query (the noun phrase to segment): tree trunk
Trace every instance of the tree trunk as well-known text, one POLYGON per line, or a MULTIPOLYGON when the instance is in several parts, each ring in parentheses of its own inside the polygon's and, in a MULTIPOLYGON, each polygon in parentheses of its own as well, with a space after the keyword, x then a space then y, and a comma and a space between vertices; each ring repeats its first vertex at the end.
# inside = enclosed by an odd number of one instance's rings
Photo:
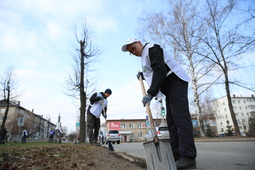
POLYGON ((201 120, 201 108, 199 99, 197 83, 197 80, 195 76, 196 72, 195 74, 195 68, 194 68, 192 59, 190 56, 189 60, 191 72, 192 84, 194 99, 193 99, 195 106, 195 110, 197 118, 198 124, 198 125, 200 128, 200 134, 201 136, 205 136, 204 129, 203 120, 201 120))
POLYGON ((3 122, 2 122, 0 134, 2 134, 2 133, 4 130, 5 124, 6 122, 9 109, 10 99, 10 93, 9 80, 7 83, 7 99, 5 100, 7 103, 6 109, 5 112, 3 119, 3 122))
POLYGON ((84 50, 85 46, 84 48, 85 43, 84 41, 80 41, 80 61, 81 59, 80 64, 80 143, 85 143, 86 130, 85 121, 85 117, 86 99, 86 94, 84 90, 84 68, 85 70, 84 57, 85 57, 84 50))
POLYGON ((229 87, 229 83, 227 69, 226 67, 225 80, 225 87, 227 95, 228 104, 231 116, 235 130, 236 134, 236 136, 241 136, 239 128, 236 117, 234 111, 232 103, 230 91, 229 87))

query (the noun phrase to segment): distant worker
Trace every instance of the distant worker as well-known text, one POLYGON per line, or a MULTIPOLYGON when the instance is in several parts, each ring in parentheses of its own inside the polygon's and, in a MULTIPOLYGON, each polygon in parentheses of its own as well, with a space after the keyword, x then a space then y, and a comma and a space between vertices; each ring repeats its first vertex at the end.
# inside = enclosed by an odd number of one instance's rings
POLYGON ((193 131, 189 109, 188 94, 188 83, 190 79, 186 72, 185 72, 173 57, 168 53, 159 45, 151 43, 147 43, 144 45, 138 40, 135 38, 129 38, 126 42, 122 47, 122 51, 125 52, 127 51, 136 56, 141 57, 142 70, 143 72, 138 73, 137 78, 141 77, 146 80, 149 87, 147 94, 143 97, 142 102, 144 106, 148 103, 149 104, 153 97, 157 96, 160 90, 166 97, 167 116, 166 114, 168 127, 170 134, 170 141, 174 157, 176 161, 176 165, 178 169, 196 167, 196 148, 194 142, 193 131))
POLYGON ((90 99, 90 104, 87 111, 87 115, 88 131, 89 141, 91 145, 99 146, 98 141, 97 143, 99 131, 100 125, 100 119, 101 113, 106 119, 107 115, 106 112, 108 103, 107 99, 112 93, 113 92, 109 89, 106 89, 105 92, 97 92, 92 95, 90 99))
POLYGON ((56 131, 57 139, 59 140, 58 143, 62 143, 62 134, 63 136, 61 128, 54 130, 56 131))
POLYGON ((26 143, 26 139, 28 135, 28 133, 26 129, 24 129, 22 133, 22 143, 26 143))
POLYGON ((99 142, 102 144, 106 143, 105 142, 104 137, 105 139, 103 132, 104 131, 100 131, 99 138, 99 142))
POLYGON ((50 132, 49 143, 52 143, 53 141, 54 136, 55 132, 56 131, 52 130, 50 132))

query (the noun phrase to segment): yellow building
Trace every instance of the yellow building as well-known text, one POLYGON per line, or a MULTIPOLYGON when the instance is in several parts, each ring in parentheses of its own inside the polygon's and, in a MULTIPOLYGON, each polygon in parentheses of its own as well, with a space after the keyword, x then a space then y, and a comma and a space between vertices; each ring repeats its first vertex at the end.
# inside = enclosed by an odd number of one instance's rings
MULTIPOLYGON (((145 140, 145 136, 146 134, 150 128, 150 123, 148 120, 144 119, 116 119, 114 120, 107 120, 105 125, 105 129, 106 133, 110 130, 118 130, 121 135, 121 142, 143 141, 145 140)), ((154 123, 157 127, 161 124, 162 120, 163 119, 154 119, 154 123)), ((166 126, 166 122, 164 122, 165 124, 166 126)))

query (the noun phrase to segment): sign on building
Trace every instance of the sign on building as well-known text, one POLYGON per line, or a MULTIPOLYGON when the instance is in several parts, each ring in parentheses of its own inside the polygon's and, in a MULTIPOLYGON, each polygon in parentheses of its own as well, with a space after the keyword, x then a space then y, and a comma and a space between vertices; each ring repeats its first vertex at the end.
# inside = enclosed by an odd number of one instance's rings
POLYGON ((193 127, 200 127, 198 125, 198 121, 196 120, 192 120, 193 127))
POLYGON ((80 127, 80 122, 77 122, 76 125, 76 127, 80 127))
POLYGON ((146 126, 150 126, 150 121, 146 121, 146 126))
POLYGON ((120 122, 110 122, 109 125, 109 130, 120 130, 120 122))

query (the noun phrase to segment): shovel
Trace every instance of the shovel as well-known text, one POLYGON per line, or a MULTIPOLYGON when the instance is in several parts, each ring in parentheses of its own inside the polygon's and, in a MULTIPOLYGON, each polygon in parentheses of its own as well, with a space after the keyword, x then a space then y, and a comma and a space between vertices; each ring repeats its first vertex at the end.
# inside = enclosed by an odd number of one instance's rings
MULTIPOLYGON (((113 146, 110 139, 108 142, 108 147, 110 151, 114 151, 114 150, 113 146)), ((103 112, 105 116, 106 115, 104 107, 104 101, 102 101, 101 104, 103 108, 103 112)), ((106 118, 105 119, 106 121, 106 118)))
MULTIPOLYGON (((143 143, 145 153, 147 168, 149 170, 177 170, 171 147, 170 142, 169 140, 159 140, 156 131, 152 115, 149 105, 146 102, 146 112, 147 112, 150 123, 153 137, 154 135, 153 141, 151 141, 143 143)), ((144 85, 142 78, 140 75, 139 79, 143 95, 144 97, 146 93, 144 85)))

